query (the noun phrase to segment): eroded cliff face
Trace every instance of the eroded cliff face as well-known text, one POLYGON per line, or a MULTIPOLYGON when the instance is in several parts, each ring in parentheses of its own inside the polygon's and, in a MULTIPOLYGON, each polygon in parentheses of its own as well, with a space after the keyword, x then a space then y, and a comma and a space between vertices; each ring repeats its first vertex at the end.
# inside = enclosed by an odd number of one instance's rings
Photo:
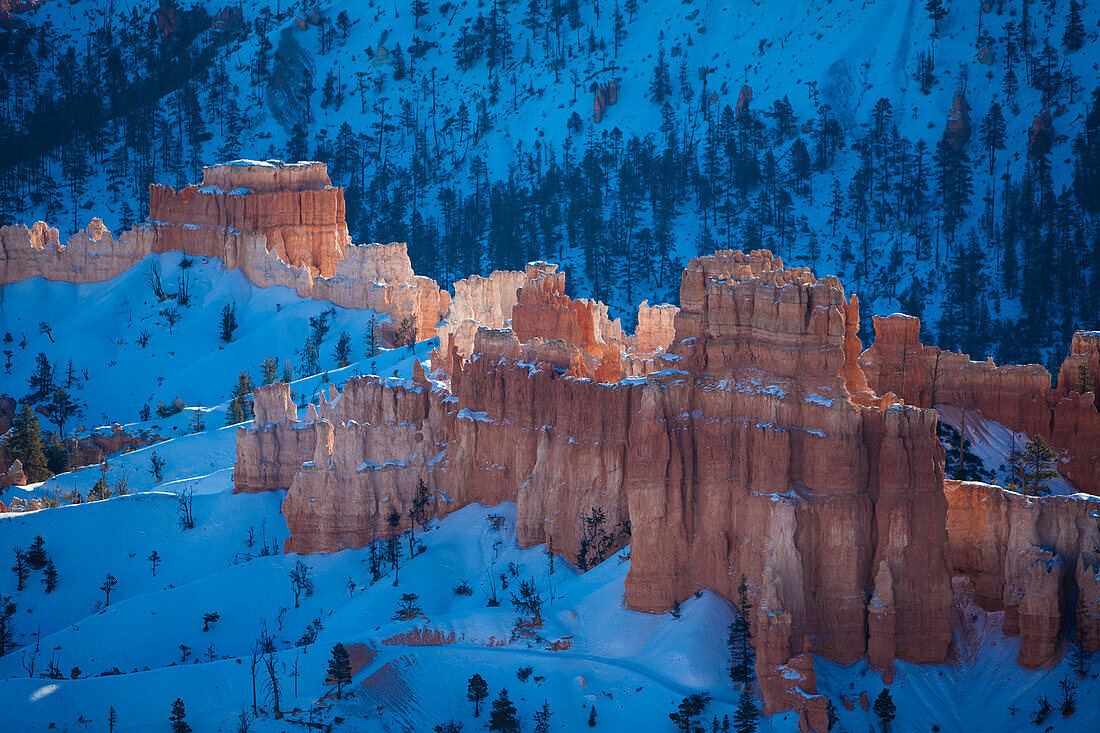
POLYGON ((312 274, 331 277, 344 254, 344 246, 350 243, 345 216, 343 190, 332 186, 325 164, 321 163, 238 162, 204 168, 202 185, 190 185, 177 192, 168 186, 151 185, 148 226, 157 241, 157 251, 176 250, 221 257, 218 239, 239 232, 253 232, 264 236, 267 248, 293 267, 308 267, 312 274))
POLYGON ((1100 538, 1100 499, 1083 495, 1028 497, 985 483, 946 481, 945 492, 949 506, 948 531, 953 570, 968 577, 974 585, 976 602, 987 611, 1004 611, 1004 632, 1022 637, 1018 662, 1031 670, 1054 662, 1060 653, 1059 642, 1069 598, 1076 594, 1076 624, 1081 633, 1081 642, 1089 652, 1100 649, 1100 579, 1096 551, 1100 538))
POLYGON ((353 245, 349 239, 344 211, 343 189, 332 186, 323 163, 235 163, 204 168, 203 183, 178 190, 154 184, 150 186, 150 217, 115 239, 98 218, 60 246, 58 231, 41 222, 31 226, 0 226, 0 285, 39 276, 52 280, 77 283, 102 281, 118 276, 150 254, 179 250, 193 256, 222 258, 227 269, 240 269, 257 287, 281 286, 295 288, 301 297, 330 301, 342 307, 371 309, 390 316, 392 323, 381 324, 383 337, 391 336, 401 321, 412 318, 421 339, 429 337, 448 310, 450 297, 434 280, 414 274, 404 243, 353 245))
POLYGON ((435 361, 441 361, 440 365, 449 370, 449 355, 453 346, 464 359, 472 354, 475 334, 479 328, 502 329, 510 325, 513 310, 518 298, 518 292, 527 280, 527 272, 498 270, 491 273, 489 277, 473 276, 454 283, 454 295, 447 315, 438 325, 436 333, 440 341, 439 352, 433 356, 433 367, 435 361))
POLYGON ((874 317, 876 342, 858 358, 871 387, 879 393, 893 392, 907 403, 925 407, 936 405, 955 405, 975 410, 1013 430, 1043 437, 1063 455, 1058 470, 1080 490, 1100 495, 1100 414, 1097 410, 1096 392, 1079 392, 1082 364, 1091 378, 1100 373, 1100 333, 1079 331, 1074 337, 1070 355, 1061 368, 1057 388, 1052 390, 1050 372, 1038 365, 1014 365, 998 366, 991 361, 973 362, 966 356, 919 344, 920 320, 910 316, 894 315, 886 318, 874 317))
MULTIPOLYGON (((693 261, 684 273, 680 311, 660 309, 654 316, 671 322, 673 335, 665 353, 666 327, 658 322, 645 340, 656 347, 640 378, 602 375, 592 352, 631 343, 599 309, 567 299, 557 272, 540 263, 527 273, 510 318, 516 330, 480 328, 466 358, 452 341, 448 369, 407 380, 356 377, 299 423, 283 409, 258 409, 256 425, 239 432, 239 487, 290 487, 283 507, 291 532, 287 551, 328 551, 363 545, 385 532, 385 517, 396 508, 403 516, 420 480, 430 489, 442 514, 471 502, 517 502, 517 536, 523 546, 549 541, 568 559, 589 564, 631 541, 631 569, 626 582, 626 603, 637 610, 665 611, 703 587, 733 597, 743 574, 754 602, 784 612, 784 627, 772 633, 760 676, 768 681, 769 705, 795 705, 809 728, 825 709, 814 688, 809 650, 846 663, 866 654, 872 638, 874 662, 886 671, 897 657, 920 662, 943 661, 953 633, 941 446, 935 435, 935 412, 876 398, 858 366, 858 306, 833 278, 816 279, 808 270, 786 270, 769 253, 723 252, 693 261), (280 436, 318 425, 312 450, 280 436), (597 533, 578 520, 595 509, 605 517, 597 533), (787 682, 790 669, 801 669, 797 693, 787 682)), ((637 354, 633 343, 619 363, 637 354)))

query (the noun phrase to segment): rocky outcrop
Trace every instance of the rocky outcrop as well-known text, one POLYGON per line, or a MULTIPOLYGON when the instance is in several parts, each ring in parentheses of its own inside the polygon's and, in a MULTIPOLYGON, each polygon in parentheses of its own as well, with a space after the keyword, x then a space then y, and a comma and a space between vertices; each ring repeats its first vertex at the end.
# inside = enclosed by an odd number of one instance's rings
POLYGON ((1089 650, 1100 649, 1100 616, 1097 612, 1097 593, 1095 547, 1100 538, 1100 499, 1082 495, 1029 497, 987 484, 947 481, 944 488, 948 503, 948 533, 953 570, 968 577, 974 585, 976 603, 988 611, 1004 610, 1004 633, 1021 636, 1020 664, 1029 668, 1041 667, 1054 659, 1069 595, 1077 585, 1077 621, 1089 650))
POLYGON ((324 163, 237 162, 204 168, 202 184, 175 189, 151 184, 149 220, 114 238, 98 218, 61 246, 58 231, 41 222, 31 226, 0 226, 0 285, 34 277, 74 283, 103 281, 120 275, 151 253, 181 251, 193 256, 222 258, 227 269, 240 269, 255 285, 293 287, 301 297, 328 301, 346 308, 368 308, 390 316, 392 324, 380 324, 383 335, 392 334, 401 320, 412 319, 421 338, 429 337, 447 312, 450 298, 433 280, 414 274, 405 243, 352 245, 347 229, 342 188, 332 187, 324 163))
MULTIPOLYGON (((256 425, 239 433, 237 488, 277 487, 292 479, 283 508, 291 531, 287 551, 327 551, 365 544, 384 531, 386 515, 409 501, 419 481, 430 488, 440 514, 472 502, 516 501, 518 540, 525 546, 550 540, 569 559, 588 565, 629 540, 632 547, 625 602, 635 610, 664 611, 705 587, 732 598, 743 573, 754 601, 760 602, 765 574, 790 621, 786 639, 774 652, 777 669, 802 648, 848 663, 866 653, 873 635, 876 663, 885 668, 895 655, 918 663, 944 660, 952 633, 942 447, 935 435, 935 412, 876 398, 857 363, 858 303, 846 298, 836 278, 816 278, 808 270, 788 270, 768 253, 722 252, 692 261, 683 275, 680 312, 669 313, 675 333, 667 351, 649 358, 645 377, 589 374, 593 352, 619 356, 627 340, 601 307, 565 297, 561 275, 545 264, 532 265, 512 312, 512 330, 478 329, 467 360, 452 342, 448 382, 418 372, 412 381, 357 377, 300 423, 289 413, 258 408, 256 425), (303 446, 272 438, 304 425, 327 437, 303 446), (585 524, 595 509, 603 521, 585 524)), ((645 336, 659 349, 663 336, 645 336)))
POLYGON ((0 227, 0 285, 34 277, 43 277, 49 280, 74 283, 102 281, 117 276, 131 267, 149 252, 146 239, 131 230, 116 241, 100 219, 92 219, 86 229, 69 237, 65 246, 60 246, 58 230, 50 227, 43 222, 36 222, 31 228, 21 225, 0 227))
POLYGON ((475 275, 454 283, 454 295, 445 318, 439 323, 436 332, 440 342, 440 348, 433 356, 433 367, 449 369, 451 348, 455 347, 462 358, 469 358, 473 350, 474 336, 479 328, 501 329, 510 326, 513 308, 517 302, 519 290, 527 280, 527 272, 496 270, 488 278, 475 275))
POLYGON ((821 732, 829 730, 828 700, 817 692, 815 668, 805 640, 801 654, 791 656, 790 646, 791 616, 781 605, 775 573, 767 566, 762 581, 762 590, 754 625, 757 631, 754 670, 763 701, 763 714, 768 715, 791 710, 798 712, 798 730, 821 732))
POLYGON ((5 488, 11 486, 24 486, 28 484, 28 479, 23 469, 22 463, 19 459, 15 459, 5 472, 0 475, 0 488, 5 488))
POLYGON ((954 96, 951 110, 949 113, 942 139, 945 146, 957 151, 961 150, 969 140, 971 136, 970 108, 963 91, 957 91, 954 96))
POLYGON ((233 474, 234 492, 253 492, 289 488, 303 464, 313 460, 319 446, 331 449, 332 437, 331 423, 315 420, 299 422, 288 384, 279 382, 269 386, 256 389, 254 393, 254 419, 252 425, 237 429, 236 460, 233 474))
POLYGON ((872 388, 881 395, 891 391, 909 404, 925 407, 937 405, 956 405, 975 410, 1015 431, 1042 436, 1062 455, 1058 470, 1081 491, 1100 495, 1100 413, 1097 408, 1095 392, 1081 393, 1078 388, 1081 364, 1100 375, 1100 338, 1093 332, 1079 332, 1074 337, 1071 354, 1060 370, 1058 389, 1052 389, 1049 371, 1038 365, 1016 365, 998 366, 991 361, 973 362, 967 356, 920 344, 920 320, 910 316, 874 317, 876 338, 874 344, 858 358, 872 388))
POLYGON ((161 185, 150 185, 149 220, 146 225, 153 233, 157 251, 176 250, 219 257, 218 238, 241 232, 253 232, 264 236, 267 248, 293 267, 306 267, 325 278, 333 276, 337 263, 344 257, 344 246, 350 243, 345 217, 343 190, 332 186, 325 164, 313 162, 288 164, 276 161, 237 161, 224 165, 204 167, 202 185, 192 185, 177 191, 161 185))
POLYGON ((622 343, 624 336, 619 319, 611 321, 608 316, 608 307, 601 302, 589 300, 574 300, 565 294, 565 273, 557 271, 557 265, 541 262, 527 264, 525 282, 518 294, 517 301, 512 310, 512 329, 521 343, 559 340, 570 346, 579 347, 597 360, 606 359, 618 361, 622 355, 622 343))
POLYGON ((109 455, 123 451, 135 450, 162 441, 163 437, 148 430, 129 433, 121 425, 115 424, 109 427, 109 432, 104 432, 100 429, 94 430, 83 436, 70 438, 65 441, 65 447, 68 454, 68 470, 73 470, 80 467, 102 463, 109 455))

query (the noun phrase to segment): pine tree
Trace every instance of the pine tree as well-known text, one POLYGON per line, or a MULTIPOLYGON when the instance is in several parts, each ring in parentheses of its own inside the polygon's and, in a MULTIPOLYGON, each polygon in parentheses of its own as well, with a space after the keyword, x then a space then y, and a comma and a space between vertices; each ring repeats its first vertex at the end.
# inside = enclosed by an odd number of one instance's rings
POLYGON ((104 477, 101 476, 94 485, 87 495, 87 501, 91 502, 103 500, 110 497, 111 491, 109 486, 104 477))
POLYGON ((552 714, 547 700, 543 704, 534 714, 534 725, 533 733, 549 733, 552 714))
POLYGON ((479 718, 481 702, 488 697, 488 689, 486 681, 476 672, 468 681, 467 699, 474 703, 475 709, 474 716, 479 718))
POLYGON ((896 713, 896 708, 891 695, 888 689, 884 688, 876 698, 873 704, 873 709, 880 721, 885 732, 889 733, 890 727, 896 713))
POLYGON ((40 534, 35 536, 26 555, 28 565, 35 570, 41 570, 45 565, 49 558, 44 546, 44 538, 40 534))
POLYGON ((181 698, 178 698, 172 703, 171 710, 170 720, 172 733, 189 733, 193 730, 186 721, 186 712, 184 703, 181 698))
POLYGON ((58 574, 53 560, 50 558, 47 562, 44 569, 44 575, 42 581, 45 587, 45 591, 47 594, 51 593, 56 589, 58 574))
POLYGON ((107 716, 108 728, 108 733, 114 733, 118 720, 118 716, 116 708, 112 704, 109 708, 107 716))
POLYGON ((734 729, 739 733, 753 733, 758 727, 758 712, 751 686, 747 684, 742 687, 734 717, 734 729))
POLYGON ((751 632, 748 620, 751 607, 748 601, 746 579, 743 574, 738 588, 739 598, 739 613, 729 627, 728 642, 730 648, 731 658, 730 676, 733 682, 744 685, 752 680, 754 659, 753 650, 751 644, 751 632))
POLYGON ((267 386, 275 383, 278 379, 278 371, 279 367, 277 358, 273 357, 266 357, 261 364, 262 382, 262 386, 267 386))
POLYGON ((1040 435, 1036 435, 1028 441, 1023 451, 1021 460, 1022 470, 1021 492, 1033 496, 1044 496, 1050 494, 1049 480, 1058 477, 1058 473, 1054 468, 1054 462, 1057 458, 1057 454, 1040 435))
POLYGON ((346 649, 342 643, 337 642, 332 649, 331 653, 331 657, 328 664, 328 673, 330 678, 334 681, 337 686, 337 698, 342 697, 342 689, 344 685, 350 682, 352 674, 349 655, 346 649))
POLYGON ((29 391, 26 398, 26 403, 33 404, 47 400, 50 396, 55 385, 54 374, 54 367, 49 361, 45 353, 40 352, 36 355, 34 369, 28 379, 28 385, 29 391))
POLYGON ((220 339, 228 344, 232 339, 234 331, 237 329, 238 325, 236 314, 236 302, 226 303, 221 312, 220 331, 220 339))
POLYGON ((254 390, 254 387, 250 376, 246 371, 239 372, 238 382, 231 391, 232 398, 237 401, 246 419, 250 419, 253 415, 251 402, 249 398, 254 390))
POLYGON ((1070 51, 1077 51, 1082 47, 1085 38, 1084 27, 1080 12, 1080 5, 1078 0, 1070 0, 1065 29, 1062 42, 1066 49, 1070 51))
POLYGON ((334 349, 333 356, 340 368, 348 366, 351 354, 351 338, 347 331, 343 331, 340 335, 337 343, 334 349))
POLYGON ((366 348, 366 358, 375 358, 378 354, 378 325, 376 316, 372 313, 364 334, 364 341, 366 348))
POLYGON ((14 621, 17 606, 10 596, 6 596, 0 595, 0 657, 3 657, 11 648, 14 643, 15 636, 14 621))
POLYGON ((241 423, 249 420, 239 398, 234 397, 231 401, 227 410, 226 425, 232 425, 241 423))
POLYGON ((13 548, 14 559, 14 563, 11 569, 16 574, 17 580, 17 591, 23 591, 25 588, 25 584, 30 572, 27 561, 27 555, 25 551, 20 548, 13 548))
POLYGON ((509 698, 507 689, 503 688, 497 698, 493 701, 490 715, 489 730, 504 733, 519 733, 519 723, 516 708, 509 698))
POLYGON ((30 482, 43 481, 51 475, 48 469, 38 418, 28 403, 23 403, 13 422, 10 434, 7 441, 7 449, 12 459, 19 459, 22 463, 24 472, 30 482))
POLYGON ((649 90, 651 100, 656 104, 660 105, 664 103, 671 93, 671 77, 663 46, 659 46, 658 52, 658 56, 651 80, 649 90))
POLYGON ((938 33, 938 23, 946 16, 947 12, 942 0, 927 0, 925 7, 929 17, 934 20, 934 33, 938 33))
POLYGON ((107 574, 103 583, 98 589, 105 593, 105 605, 110 605, 110 596, 111 592, 117 584, 117 579, 110 573, 107 574))
POLYGON ((989 173, 993 176, 996 150, 1005 150, 1006 134, 1006 123, 1000 105, 995 102, 990 107, 989 112, 983 120, 980 127, 980 139, 987 152, 989 163, 989 173))
POLYGON ((64 438, 64 427, 69 419, 80 416, 83 412, 83 405, 71 397, 66 389, 60 386, 55 386, 46 405, 46 409, 52 421, 57 425, 60 437, 64 438))
POLYGON ((677 729, 686 733, 696 733, 703 730, 696 723, 696 719, 699 718, 709 701, 709 696, 694 694, 684 698, 680 703, 676 711, 669 714, 670 720, 676 725, 677 729))

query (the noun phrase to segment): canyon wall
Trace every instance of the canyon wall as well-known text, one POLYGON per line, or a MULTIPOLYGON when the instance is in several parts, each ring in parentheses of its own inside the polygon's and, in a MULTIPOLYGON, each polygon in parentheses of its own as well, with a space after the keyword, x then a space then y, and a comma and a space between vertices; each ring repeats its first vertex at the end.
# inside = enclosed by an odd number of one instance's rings
POLYGON ((1050 372, 1038 365, 997 365, 991 361, 973 362, 967 356, 920 344, 920 320, 910 316, 874 317, 876 342, 858 358, 872 388, 879 393, 893 392, 907 403, 920 406, 955 405, 979 412, 1015 431, 1044 437, 1061 455, 1058 470, 1081 491, 1100 495, 1100 418, 1095 391, 1100 369, 1100 332, 1077 332, 1072 340, 1071 353, 1060 369, 1057 388, 1052 388, 1050 372), (1082 393, 1080 380, 1086 372, 1094 391, 1082 393))
POLYGON ((345 308, 369 308, 390 316, 395 324, 411 317, 421 337, 428 337, 448 310, 449 296, 432 279, 414 275, 405 243, 353 245, 348 235, 342 189, 332 186, 324 163, 238 162, 204 168, 202 184, 177 190, 156 184, 150 185, 150 214, 148 220, 114 238, 98 218, 60 245, 58 230, 38 221, 34 226, 0 226, 0 285, 34 277, 74 283, 105 281, 121 274, 150 254, 181 251, 193 256, 222 258, 227 269, 240 269, 257 287, 281 286, 295 288, 301 297, 330 301, 345 308))
POLYGON ((216 257, 223 256, 217 237, 252 232, 265 236, 267 248, 293 267, 308 267, 313 274, 331 277, 343 255, 344 246, 351 243, 346 224, 343 189, 332 186, 324 163, 237 162, 204 168, 202 184, 188 186, 178 191, 166 186, 150 185, 148 226, 156 241, 155 251, 182 251, 216 257))
MULTIPOLYGON (((309 459, 295 446, 285 454, 265 432, 286 433, 302 424, 265 418, 239 434, 240 489, 255 490, 256 465, 276 466, 270 488, 289 488, 283 507, 291 532, 286 551, 311 552, 362 546, 385 532, 385 516, 407 503, 421 480, 431 491, 440 515, 471 502, 517 502, 517 540, 524 546, 550 541, 567 558, 587 565, 630 541, 631 565, 625 588, 629 608, 664 612, 704 587, 733 598, 744 575, 754 601, 785 613, 784 628, 770 634, 763 677, 774 687, 812 651, 848 663, 873 649, 874 663, 887 672, 896 657, 918 662, 943 662, 953 635, 942 448, 935 434, 935 412, 876 397, 858 364, 858 305, 833 278, 817 278, 806 269, 788 270, 768 252, 721 252, 691 261, 683 275, 680 310, 664 307, 647 314, 649 331, 627 338, 602 306, 565 297, 561 273, 539 262, 529 268, 511 311, 511 329, 477 329, 467 359, 451 338, 447 368, 405 380, 358 377, 347 382, 341 395, 315 408, 315 422, 332 442, 318 441, 309 459), (595 508, 604 514, 599 533, 579 521, 595 508), (630 358, 644 362, 643 376, 623 376, 630 358), (634 350, 644 344, 657 353, 647 357, 634 350)), ((800 714, 809 728, 822 711, 810 677, 802 673, 800 714)))
POLYGON ((953 569, 973 581, 976 603, 988 611, 1004 611, 1004 633, 1022 637, 1017 662, 1032 670, 1049 664, 1058 658, 1070 598, 1076 597, 1076 626, 1081 635, 1079 641, 1090 653, 1100 648, 1100 498, 1082 495, 1029 497, 987 484, 947 481, 944 489, 948 503, 948 532, 953 569))

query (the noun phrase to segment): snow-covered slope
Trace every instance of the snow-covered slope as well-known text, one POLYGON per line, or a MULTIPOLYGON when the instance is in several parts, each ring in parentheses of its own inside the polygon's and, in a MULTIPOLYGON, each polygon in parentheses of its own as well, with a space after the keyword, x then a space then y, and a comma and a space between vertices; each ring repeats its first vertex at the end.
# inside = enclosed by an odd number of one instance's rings
MULTIPOLYGON (((1041 276, 1041 288, 1055 287, 1049 268, 1062 268, 1086 292, 1100 277, 1092 224, 1083 223, 1082 245, 1055 257, 1048 244, 1033 252, 1020 242, 1007 262, 1004 227, 1006 174, 1017 185, 1027 169, 1028 130, 1048 103, 1053 114, 1052 194, 1073 183, 1073 137, 1081 132, 1098 69, 1095 2, 1080 8, 1085 44, 1076 51, 1062 46, 1069 0, 1039 6, 1019 1, 947 4, 948 15, 934 22, 920 0, 799 0, 791 2, 575 2, 472 1, 428 4, 422 17, 406 2, 203 0, 208 15, 240 8, 245 30, 204 34, 211 61, 147 109, 115 113, 91 143, 92 158, 72 187, 74 167, 45 157, 46 182, 27 164, 29 195, 11 196, 0 215, 15 222, 46 218, 67 231, 95 213, 114 229, 143 216, 148 181, 181 185, 195 179, 199 166, 227 157, 318 158, 330 163, 335 182, 347 186, 349 224, 356 241, 408 240, 416 270, 444 282, 537 258, 563 262, 575 293, 605 299, 629 325, 639 301, 676 301, 679 264, 713 246, 769 246, 790 262, 840 276, 860 295, 865 314, 920 310, 928 333, 945 346, 970 348, 974 357, 1058 361, 1074 328, 1097 327, 1096 315, 1059 290, 1064 307, 1043 316, 1058 325, 1022 332, 1014 325, 1036 315, 1015 290, 1015 282, 1041 276), (770 153, 779 169, 779 183, 738 187, 730 213, 707 216, 709 200, 731 184, 710 172, 729 150, 709 159, 708 144, 726 106, 736 107, 743 84, 749 86, 763 139, 751 141, 753 165, 766 172, 770 153), (964 91, 970 107, 972 191, 953 247, 941 226, 943 203, 933 160, 956 92, 964 91), (972 230, 981 261, 968 276, 991 323, 978 325, 984 337, 972 339, 948 304, 950 265, 972 230), (804 191, 792 175, 794 137, 801 137, 815 158, 818 133, 827 117, 837 122, 840 146, 835 161, 811 173, 804 191), (978 128, 995 102, 1005 114, 1005 147, 990 170, 978 128), (891 186, 913 177, 918 142, 926 187, 919 204, 892 202, 891 186), (886 152, 861 153, 859 140, 871 130, 879 99, 891 103, 882 125, 886 152), (618 80, 618 100, 594 123, 592 86, 618 80), (669 67, 668 106, 654 100, 650 87, 660 57, 669 67), (792 107, 793 134, 777 135, 772 105, 786 98, 792 107), (1029 82, 1047 66, 1059 70, 1060 82, 1049 95, 1029 82), (922 53, 932 59, 934 81, 925 94, 916 76, 922 53), (455 51, 464 38, 474 50, 468 64, 455 51), (633 195, 644 204, 636 214, 622 211, 633 195), (667 228, 660 220, 666 195, 671 207, 667 228), (891 211, 867 218, 869 209, 882 203, 891 211), (870 182, 869 202, 852 193, 870 182), (640 174, 643 191, 623 193, 640 174), (774 208, 789 197, 791 207, 779 216, 774 208), (1015 92, 1005 80, 1010 67, 1017 78, 1015 92), (509 209, 508 200, 523 200, 522 212, 509 209)), ((106 25, 158 39, 153 6, 139 0, 108 4, 81 1, 46 5, 18 18, 40 32, 49 27, 48 46, 83 48, 85 29, 106 25)), ((53 80, 49 62, 11 50, 11 69, 33 69, 13 83, 12 99, 26 105, 53 80)))

